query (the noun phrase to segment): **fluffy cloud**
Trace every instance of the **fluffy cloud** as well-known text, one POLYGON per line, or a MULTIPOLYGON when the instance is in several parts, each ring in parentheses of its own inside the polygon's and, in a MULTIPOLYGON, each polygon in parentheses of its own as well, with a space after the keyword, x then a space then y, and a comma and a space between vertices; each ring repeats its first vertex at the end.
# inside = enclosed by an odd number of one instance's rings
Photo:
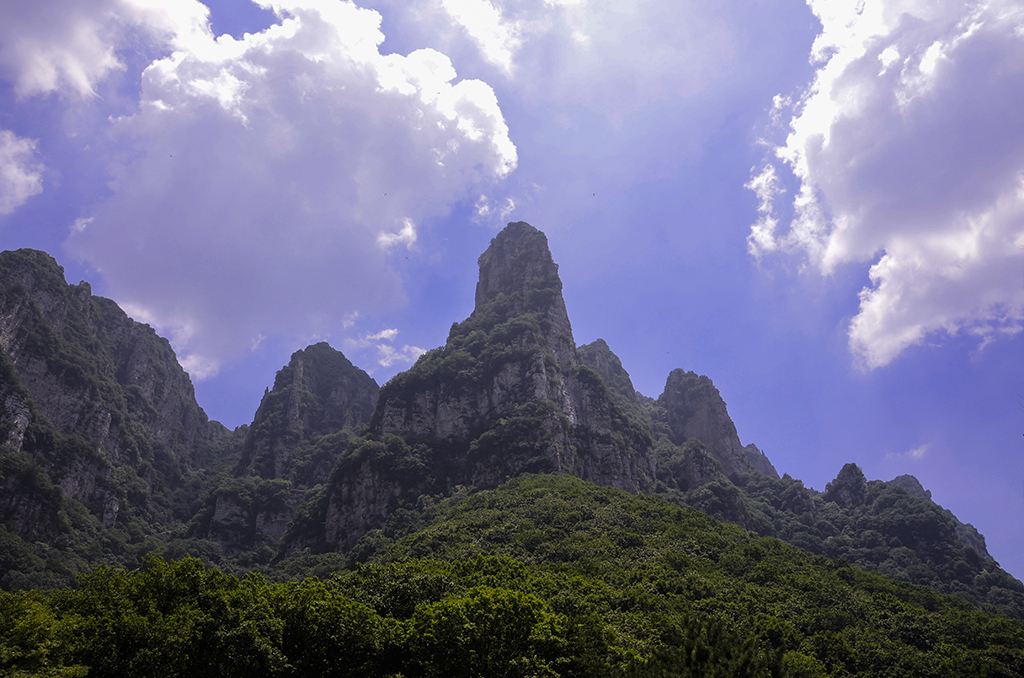
POLYGON ((353 339, 346 339, 345 344, 350 351, 359 351, 367 349, 372 349, 376 355, 377 364, 382 367, 389 368, 397 364, 410 364, 427 350, 417 346, 406 344, 399 347, 393 343, 399 334, 399 330, 395 328, 388 328, 353 339))
MULTIPOLYGON (((366 0, 388 11, 397 35, 410 44, 428 44, 456 56, 466 69, 489 75, 516 124, 513 129, 523 165, 513 178, 487 195, 480 221, 497 224, 499 211, 511 198, 519 215, 550 230, 580 228, 600 239, 625 238, 641 211, 631 197, 660 183, 659 191, 706 160, 710 147, 721 142, 723 128, 735 125, 774 93, 767 84, 779 75, 782 60, 792 55, 779 47, 779 35, 793 36, 795 22, 806 23, 807 9, 785 3, 707 2, 688 0, 641 2, 603 2, 592 0, 446 0, 412 4, 402 0, 366 0)), ((682 223, 681 229, 696 228, 696 224, 682 223)), ((592 248, 597 257, 603 248, 592 248)))
POLYGON ((853 3, 808 0, 823 26, 811 53, 819 68, 811 86, 795 106, 785 143, 777 147, 774 163, 759 171, 749 185, 760 200, 759 218, 747 242, 756 256, 778 249, 799 250, 825 275, 846 263, 870 263, 870 285, 860 293, 860 310, 851 322, 848 341, 858 361, 868 369, 886 365, 903 351, 936 332, 968 332, 986 339, 1021 330, 1024 319, 1024 130, 1020 118, 1024 100, 1024 8, 1009 0, 973 1, 875 0, 853 3), (780 228, 780 190, 775 177, 778 166, 790 170, 797 184, 786 229, 780 228))
POLYGON ((194 48, 209 39, 208 8, 197 0, 90 0, 86 2, 71 0, 32 0, 32 2, 10 2, 0 4, 0 78, 12 81, 19 97, 66 90, 82 95, 92 95, 98 82, 111 72, 123 68, 116 49, 133 43, 141 35, 161 48, 180 49, 194 48))
POLYGON ((500 9, 488 0, 442 0, 442 6, 453 21, 463 27, 478 46, 485 58, 492 63, 499 66, 507 72, 511 72, 514 54, 520 46, 519 25, 508 21, 503 17, 500 9))
POLYGON ((30 139, 22 138, 7 130, 0 130, 0 216, 9 214, 33 196, 43 192, 43 167, 36 154, 36 142, 30 139))
POLYGON ((112 142, 117 150, 110 197, 94 209, 91 222, 71 233, 67 247, 102 273, 116 299, 150 318, 170 335, 184 362, 196 367, 195 377, 213 373, 222 361, 247 350, 255 336, 279 334, 332 336, 360 309, 383 310, 402 301, 401 285, 388 251, 415 243, 415 225, 446 213, 455 201, 473 196, 513 171, 518 158, 492 88, 478 80, 459 80, 450 59, 440 52, 423 48, 407 55, 381 54, 380 14, 337 0, 261 0, 280 17, 278 23, 255 35, 213 38, 153 63, 144 71, 138 112, 113 122, 112 142))

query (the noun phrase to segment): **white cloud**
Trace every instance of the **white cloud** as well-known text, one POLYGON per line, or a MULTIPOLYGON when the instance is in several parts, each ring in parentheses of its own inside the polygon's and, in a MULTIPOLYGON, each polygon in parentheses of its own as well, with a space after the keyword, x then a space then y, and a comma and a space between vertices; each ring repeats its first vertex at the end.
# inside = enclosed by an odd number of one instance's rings
POLYGON ((759 218, 748 240, 755 256, 778 249, 802 252, 825 275, 848 263, 870 263, 870 285, 860 293, 860 310, 850 324, 849 341, 857 362, 868 369, 884 366, 909 347, 938 332, 994 336, 984 328, 997 326, 1001 334, 1024 325, 1024 245, 1024 129, 1019 122, 1024 90, 1024 7, 1008 0, 976 1, 867 0, 857 3, 808 0, 823 26, 811 53, 818 66, 814 81, 792 115, 788 139, 776 149, 776 168, 787 166, 798 183, 787 230, 773 222, 779 194, 767 196, 763 170, 748 185, 759 197, 759 218))
POLYGON ((463 27, 476 44, 485 58, 507 72, 512 72, 514 56, 521 43, 519 36, 519 25, 506 19, 502 14, 500 9, 488 0, 442 0, 442 6, 453 21, 463 27))
POLYGON ((368 341, 376 341, 385 340, 390 341, 397 337, 399 333, 399 330, 395 328, 387 328, 366 336, 365 339, 368 341))
POLYGON ((396 328, 386 328, 377 332, 368 334, 357 338, 349 338, 345 340, 345 344, 348 349, 357 351, 365 349, 372 349, 376 352, 378 365, 387 368, 397 364, 408 364, 413 362, 426 351, 420 347, 407 344, 397 348, 393 343, 401 332, 396 328))
POLYGON ((779 222, 775 212, 775 202, 783 192, 774 165, 766 164, 756 173, 752 177, 745 187, 753 192, 758 199, 758 220, 751 228, 751 232, 748 238, 748 248, 754 256, 759 256, 765 252, 775 251, 776 247, 776 232, 779 222))
MULTIPOLYGON (((219 364, 215 361, 197 354, 187 354, 179 356, 179 361, 183 369, 196 381, 203 381, 216 375, 219 371, 219 364)), ((254 346, 251 350, 255 350, 259 346, 254 346)))
POLYGON ((116 50, 133 44, 139 33, 162 49, 189 49, 209 40, 208 8, 196 0, 92 0, 85 2, 62 0, 33 0, 29 2, 0 2, 0 78, 11 81, 19 97, 67 90, 82 95, 92 95, 97 84, 111 72, 124 68, 116 50))
POLYGON ((411 246, 416 236, 415 225, 445 214, 456 201, 473 195, 509 174, 517 164, 516 152, 493 90, 484 82, 459 79, 449 58, 427 48, 404 55, 379 53, 381 15, 343 1, 265 0, 281 19, 267 30, 238 39, 225 36, 188 47, 153 63, 144 71, 138 111, 114 121, 111 136, 115 145, 110 197, 93 210, 88 228, 70 235, 67 248, 100 271, 118 302, 148 310, 157 327, 170 333, 176 349, 203 373, 247 350, 254 336, 330 334, 356 318, 356 308, 384 310, 403 301, 401 282, 385 251, 389 245, 411 246), (381 239, 381 224, 397 229, 381 239))
POLYGON ((515 200, 510 197, 505 197, 504 201, 496 204, 486 195, 481 194, 474 205, 475 214, 474 221, 479 222, 493 222, 494 225, 503 226, 515 211, 517 206, 515 200))
POLYGON ((10 214, 30 198, 42 192, 44 167, 38 158, 35 140, 20 137, 7 130, 0 130, 0 216, 10 214))
POLYGON ((930 447, 930 443, 924 443, 913 448, 897 453, 890 453, 886 454, 886 459, 893 461, 921 461, 927 457, 930 447))
POLYGON ((377 243, 386 250, 399 245, 404 245, 407 249, 411 249, 418 237, 415 224, 411 219, 406 218, 402 220, 402 226, 400 230, 396 232, 382 232, 377 235, 377 243))
POLYGON ((426 350, 417 346, 405 345, 399 349, 387 344, 382 344, 377 346, 378 354, 378 364, 382 367, 388 368, 396 364, 410 364, 420 357, 426 350))

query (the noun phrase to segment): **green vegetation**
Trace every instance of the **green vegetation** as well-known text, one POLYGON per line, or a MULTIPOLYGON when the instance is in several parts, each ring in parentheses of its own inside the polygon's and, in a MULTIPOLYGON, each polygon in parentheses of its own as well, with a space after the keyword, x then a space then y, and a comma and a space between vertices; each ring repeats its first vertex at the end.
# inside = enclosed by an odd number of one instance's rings
MULTIPOLYGON (((864 567, 894 578, 952 593, 1004 614, 1024 620, 1024 585, 1002 570, 985 550, 983 538, 971 527, 960 524, 952 513, 934 503, 916 481, 908 477, 890 482, 866 481, 860 469, 850 463, 822 494, 804 487, 801 482, 785 476, 781 480, 753 474, 734 483, 709 471, 709 481, 682 493, 662 485, 661 494, 672 501, 691 506, 720 519, 731 521, 762 535, 776 537, 811 552, 864 567)), ((686 463, 677 457, 663 456, 659 468, 663 474, 671 471, 674 464, 686 463)), ((688 453, 705 463, 709 461, 691 449, 688 453)))
MULTIPOLYGON (((424 506, 417 521, 401 515, 363 541, 361 552, 368 561, 337 570, 336 555, 318 557, 334 571, 324 578, 274 582, 259 574, 231 575, 188 558, 173 563, 151 558, 140 571, 101 568, 82 578, 77 588, 0 594, 0 673, 25 676, 163 676, 829 676, 1016 676, 1024 674, 1024 625, 980 610, 952 597, 886 579, 851 566, 813 556, 773 539, 759 537, 686 508, 560 476, 525 476, 491 491, 465 493, 424 506)), ((319 558, 300 554, 279 567, 306 569, 319 558)))

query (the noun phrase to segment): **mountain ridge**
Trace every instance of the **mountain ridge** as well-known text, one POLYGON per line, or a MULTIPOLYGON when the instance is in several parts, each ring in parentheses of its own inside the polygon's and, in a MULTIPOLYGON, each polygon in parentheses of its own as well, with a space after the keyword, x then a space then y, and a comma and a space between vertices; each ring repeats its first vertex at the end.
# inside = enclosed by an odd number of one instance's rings
POLYGON ((423 504, 458 492, 491 488, 525 473, 565 473, 602 485, 659 496, 819 554, 856 563, 891 576, 953 593, 1024 618, 1024 586, 997 567, 978 532, 933 502, 914 477, 868 482, 854 464, 819 493, 776 471, 762 451, 741 441, 720 392, 707 376, 673 369, 657 399, 638 393, 621 361, 603 339, 576 347, 562 293, 562 284, 543 232, 521 221, 501 230, 480 258, 474 309, 464 321, 453 324, 445 345, 424 354, 413 366, 381 387, 328 344, 315 344, 295 352, 267 390, 251 424, 230 432, 207 419, 168 343, 83 285, 68 286, 58 265, 45 253, 2 253, 0 262, 16 261, 0 270, 0 401, 0 441, 7 484, 0 561, 8 571, 4 587, 61 580, 88 565, 105 562, 134 563, 146 552, 198 553, 211 562, 234 568, 273 568, 274 563, 346 558, 394 518, 411 519, 423 504), (140 454, 127 456, 104 444, 89 425, 56 428, 42 415, 35 449, 20 442, 37 412, 57 412, 50 402, 63 397, 84 405, 97 402, 127 421, 140 454), (106 400, 86 397, 60 380, 81 373, 85 387, 109 394, 106 400), (32 545, 33 521, 55 540, 52 549, 32 545), (68 462, 63 472, 54 468, 48 446, 68 462), (173 414, 181 426, 151 431, 173 414), (33 580, 31 570, 50 573, 33 580), (88 498, 99 483, 99 499, 88 498))

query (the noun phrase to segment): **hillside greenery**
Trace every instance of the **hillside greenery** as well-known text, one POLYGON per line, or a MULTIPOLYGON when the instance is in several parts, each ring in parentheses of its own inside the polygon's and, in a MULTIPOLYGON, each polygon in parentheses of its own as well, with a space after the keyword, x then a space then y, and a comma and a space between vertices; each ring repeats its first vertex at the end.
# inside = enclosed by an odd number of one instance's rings
POLYGON ((655 498, 637 496, 563 476, 524 476, 489 492, 463 492, 395 518, 360 544, 361 562, 341 567, 336 554, 315 557, 302 553, 276 567, 278 578, 320 562, 322 577, 275 581, 262 574, 231 575, 190 557, 173 562, 152 558, 139 570, 100 568, 83 577, 76 588, 0 594, 0 671, 9 676, 359 676, 378 675, 431 676, 1018 676, 1024 674, 1024 625, 934 591, 898 583, 849 565, 819 557, 655 498))

